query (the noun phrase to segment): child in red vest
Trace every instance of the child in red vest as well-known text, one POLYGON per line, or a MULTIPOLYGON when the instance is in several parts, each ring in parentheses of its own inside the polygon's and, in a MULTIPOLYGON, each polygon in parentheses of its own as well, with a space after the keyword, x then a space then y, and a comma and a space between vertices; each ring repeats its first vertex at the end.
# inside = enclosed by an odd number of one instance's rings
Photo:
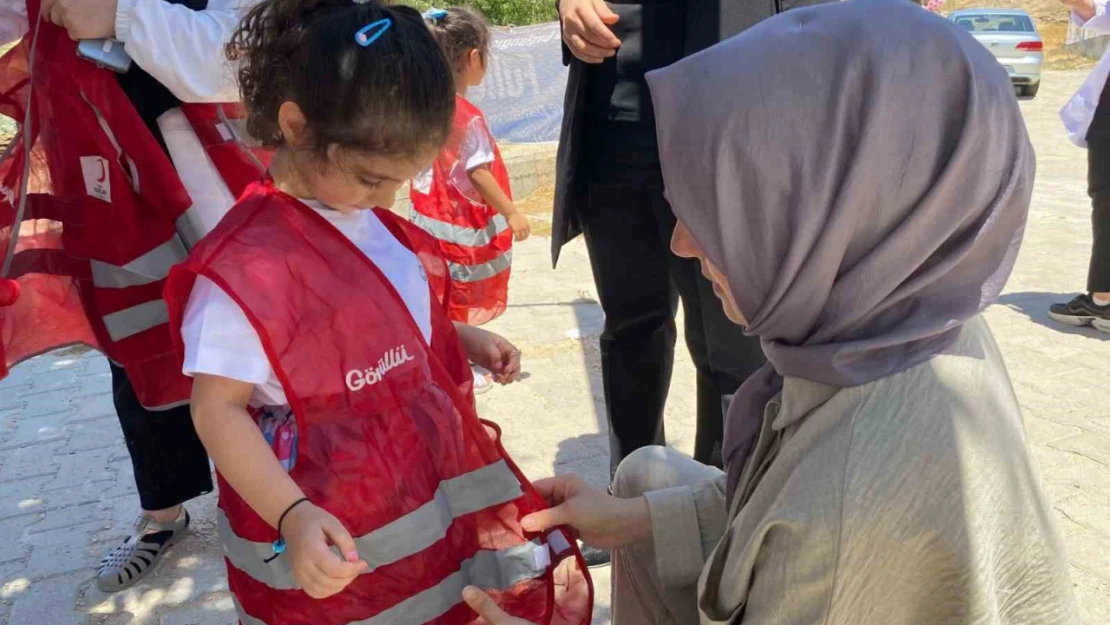
MULTIPOLYGON (((484 18, 470 8, 452 8, 447 10, 431 9, 424 16, 451 66, 456 94, 456 109, 451 132, 436 161, 412 182, 410 194, 413 205, 412 221, 435 237, 449 264, 452 289, 448 312, 452 319, 473 325, 481 325, 501 315, 506 309, 513 240, 524 241, 530 234, 529 219, 513 205, 508 174, 495 141, 480 110, 465 98, 468 88, 479 85, 485 77, 490 47, 490 32, 484 18)), ((490 381, 484 375, 475 374, 476 393, 488 390, 490 381)))
POLYGON ((249 187, 224 219, 170 275, 165 297, 186 373, 194 378, 192 408, 196 429, 217 467, 220 496, 218 526, 238 615, 242 625, 344 625, 356 623, 463 625, 475 617, 460 595, 467 585, 488 588, 506 610, 531 622, 575 625, 589 622, 592 592, 575 545, 562 532, 526 534, 520 519, 546 505, 500 447, 494 426, 480 423, 474 409, 469 360, 489 368, 504 383, 518 377, 520 352, 499 336, 449 320, 445 307, 451 288, 447 265, 431 238, 387 210, 401 184, 430 164, 449 132, 454 110, 452 74, 417 11, 348 0, 269 0, 250 11, 227 50, 238 66, 249 134, 274 151, 267 179, 249 187))

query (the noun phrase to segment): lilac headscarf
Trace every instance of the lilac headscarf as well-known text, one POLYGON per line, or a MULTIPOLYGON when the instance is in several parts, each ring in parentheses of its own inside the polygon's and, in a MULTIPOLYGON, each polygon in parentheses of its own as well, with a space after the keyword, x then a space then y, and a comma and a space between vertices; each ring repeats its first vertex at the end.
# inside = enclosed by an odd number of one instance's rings
POLYGON ((1034 178, 1035 158, 1008 76, 989 52, 954 24, 904 0, 853 0, 787 12, 716 46, 648 76, 655 107, 664 180, 673 210, 714 264, 724 272, 751 334, 761 337, 769 363, 739 389, 727 417, 724 446, 732 491, 762 422, 765 405, 780 388, 783 375, 849 388, 919 365, 952 344, 962 325, 996 300, 1011 270, 1021 241, 1034 178))

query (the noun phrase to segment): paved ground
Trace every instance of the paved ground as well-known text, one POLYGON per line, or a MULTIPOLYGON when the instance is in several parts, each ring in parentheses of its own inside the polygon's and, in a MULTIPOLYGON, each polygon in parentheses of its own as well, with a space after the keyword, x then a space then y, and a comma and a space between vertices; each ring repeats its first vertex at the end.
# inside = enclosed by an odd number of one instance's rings
MULTIPOLYGON (((91 577, 99 556, 126 533, 137 507, 128 457, 112 412, 107 369, 102 357, 91 354, 54 354, 23 365, 0 385, 0 625, 71 625, 91 623, 114 625, 231 625, 233 618, 213 521, 214 496, 191 504, 197 530, 149 581, 129 591, 107 597, 96 590, 91 577)), ((1025 247, 1007 293, 988 314, 1006 356, 1025 412, 1029 434, 1070 551, 1073 578, 1087 625, 1110 624, 1110 404, 1106 389, 1110 380, 1110 337, 1054 327, 1045 316, 1047 305, 1082 286, 1090 240, 1088 204, 1084 193, 1085 153, 1068 145, 1054 113, 1082 79, 1082 74, 1047 74, 1040 99, 1022 103, 1040 159, 1038 179, 1025 247)), ((547 239, 535 239, 518 248, 513 286, 514 305, 496 326, 525 350, 528 378, 514 387, 497 390, 481 400, 482 413, 504 425, 507 447, 531 477, 575 470, 602 484, 607 476, 607 450, 596 342, 602 318, 580 241, 566 252, 558 273, 549 269, 547 239)), ((688 357, 679 358, 667 415, 672 445, 689 453, 693 443, 693 381, 688 357)), ((608 622, 606 570, 598 573, 598 622, 608 622)))

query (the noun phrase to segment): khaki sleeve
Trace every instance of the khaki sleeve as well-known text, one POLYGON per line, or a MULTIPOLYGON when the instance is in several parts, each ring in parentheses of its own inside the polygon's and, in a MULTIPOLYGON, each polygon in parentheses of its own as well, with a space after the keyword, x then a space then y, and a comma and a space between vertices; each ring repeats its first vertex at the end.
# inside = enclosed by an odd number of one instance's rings
POLYGON ((726 477, 722 475, 718 478, 689 486, 683 486, 646 493, 652 526, 656 565, 661 584, 668 587, 684 587, 696 584, 708 557, 722 537, 727 526, 727 513, 725 493, 726 477))

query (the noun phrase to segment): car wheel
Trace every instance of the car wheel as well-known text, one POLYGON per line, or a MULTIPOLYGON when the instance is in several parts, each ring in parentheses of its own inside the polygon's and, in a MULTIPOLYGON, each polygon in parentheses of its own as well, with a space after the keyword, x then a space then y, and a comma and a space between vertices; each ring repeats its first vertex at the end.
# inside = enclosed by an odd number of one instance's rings
POLYGON ((1029 98, 1033 98, 1037 96, 1040 86, 1040 82, 1034 84, 1023 87, 1022 91, 1024 96, 1029 98))

